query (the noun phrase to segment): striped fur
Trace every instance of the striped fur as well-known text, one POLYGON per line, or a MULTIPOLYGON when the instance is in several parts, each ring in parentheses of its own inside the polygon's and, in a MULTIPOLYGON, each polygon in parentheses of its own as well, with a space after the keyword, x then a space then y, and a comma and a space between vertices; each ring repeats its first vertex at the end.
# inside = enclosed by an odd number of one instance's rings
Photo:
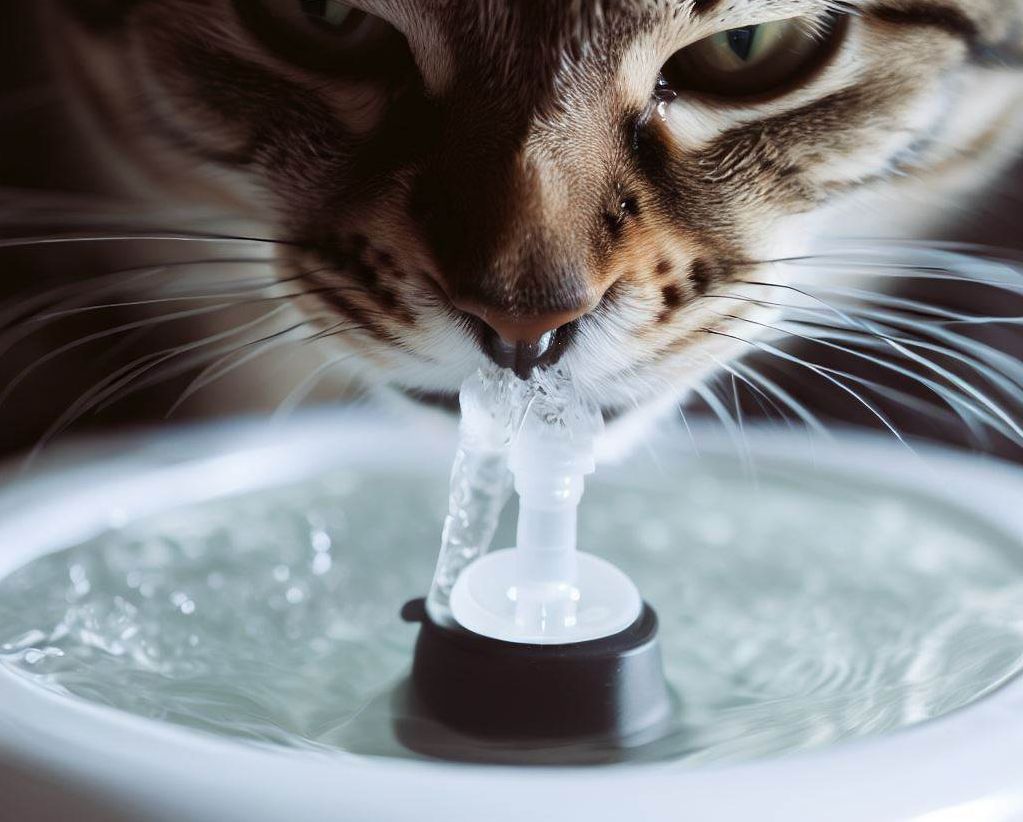
POLYGON ((466 297, 524 317, 590 299, 597 307, 579 322, 563 361, 584 388, 614 408, 675 394, 736 349, 702 329, 729 327, 710 295, 759 293, 750 282, 779 276, 764 260, 795 253, 847 226, 852 212, 861 231, 895 231, 927 221, 930 207, 980 185, 1017 146, 1020 124, 1023 5, 1019 0, 591 0, 360 0, 359 5, 396 28, 398 45, 360 65, 325 74, 284 60, 247 26, 237 5, 291 0, 50 0, 62 24, 51 27, 71 87, 99 123, 107 140, 159 195, 220 202, 291 241, 279 256, 282 277, 303 271, 319 292, 308 308, 329 310, 360 328, 343 339, 373 380, 414 390, 451 392, 482 357, 474 328, 448 301, 466 297), (831 12, 844 16, 843 33, 830 59, 801 86, 771 99, 731 106, 685 94, 666 104, 653 94, 660 67, 676 50, 723 29, 803 15, 818 19, 831 12))

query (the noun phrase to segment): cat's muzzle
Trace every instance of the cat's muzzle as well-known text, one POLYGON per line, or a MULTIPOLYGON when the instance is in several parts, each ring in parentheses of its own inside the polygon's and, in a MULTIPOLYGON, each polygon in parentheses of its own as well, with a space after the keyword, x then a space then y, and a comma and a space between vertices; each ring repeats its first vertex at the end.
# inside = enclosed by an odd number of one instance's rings
POLYGON ((551 366, 560 358, 574 327, 573 322, 546 332, 534 341, 508 342, 489 327, 484 330, 482 344, 485 353, 499 366, 510 369, 521 379, 528 379, 535 368, 541 368, 551 366))

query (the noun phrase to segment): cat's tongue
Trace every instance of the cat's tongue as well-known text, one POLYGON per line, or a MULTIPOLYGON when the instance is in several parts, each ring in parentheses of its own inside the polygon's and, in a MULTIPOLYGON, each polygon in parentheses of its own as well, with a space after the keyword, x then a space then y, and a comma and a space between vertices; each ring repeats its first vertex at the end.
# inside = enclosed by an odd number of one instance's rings
POLYGON ((554 348, 557 331, 548 331, 532 342, 508 342, 495 333, 489 334, 486 343, 487 353, 498 366, 512 370, 521 379, 526 380, 535 368, 546 361, 554 348))

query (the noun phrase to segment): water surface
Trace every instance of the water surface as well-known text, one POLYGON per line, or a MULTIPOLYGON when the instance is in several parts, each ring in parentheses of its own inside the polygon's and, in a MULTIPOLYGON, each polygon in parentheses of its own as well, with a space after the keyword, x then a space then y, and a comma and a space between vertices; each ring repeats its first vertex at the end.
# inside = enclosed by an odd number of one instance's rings
MULTIPOLYGON (((635 758, 674 761, 681 768, 705 762, 751 759, 905 727, 965 706, 1012 678, 1023 665, 1023 553, 1013 539, 948 506, 815 473, 807 476, 762 462, 752 482, 737 461, 717 458, 599 473, 589 484, 581 511, 580 544, 625 568, 659 612, 666 673, 680 701, 665 736, 635 753, 635 758)), ((402 602, 424 594, 430 582, 446 503, 446 468, 407 475, 340 470, 294 485, 180 509, 134 523, 37 560, 0 582, 0 662, 52 690, 146 717, 250 741, 380 756, 416 756, 395 737, 395 718, 427 737, 435 733, 453 758, 500 758, 489 747, 450 737, 410 711, 401 696, 416 630, 398 617, 402 602)), ((505 521, 495 544, 508 545, 511 532, 505 521)))

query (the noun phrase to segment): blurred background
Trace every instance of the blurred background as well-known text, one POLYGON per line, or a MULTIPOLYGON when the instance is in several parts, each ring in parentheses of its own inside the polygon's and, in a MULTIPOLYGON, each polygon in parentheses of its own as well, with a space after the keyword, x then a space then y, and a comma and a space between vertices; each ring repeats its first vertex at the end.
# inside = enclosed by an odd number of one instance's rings
MULTIPOLYGON (((210 373, 211 362, 191 356, 194 342, 250 323, 256 308, 244 302, 206 312, 201 301, 109 306, 132 299, 117 290, 118 278, 151 276, 147 268, 215 257, 222 260, 261 252, 257 249, 191 247, 171 242, 107 242, 21 245, 11 239, 69 232, 116 233, 119 226, 142 226, 166 231, 203 226, 202 215, 139 210, 135 204, 118 198, 117 185, 100 172, 50 73, 41 43, 46 20, 37 20, 29 1, 0 4, 0 234, 8 243, 0 249, 0 456, 9 457, 71 435, 114 431, 242 413, 274 412, 316 366, 317 354, 302 345, 251 347, 210 373), (107 283, 103 290, 83 295, 81 283, 87 276, 107 283)), ((1023 255, 1023 220, 1020 190, 1023 162, 1019 162, 978 202, 949 210, 954 218, 929 232, 932 239, 980 244, 993 256, 1016 259, 1023 255)), ((878 427, 879 421, 865 408, 810 373, 765 360, 756 366, 827 421, 878 427)), ((1023 302, 1001 290, 942 284, 923 280, 903 295, 960 310, 1009 318, 1023 314, 1023 302)), ((1020 450, 994 435, 989 442, 970 441, 966 427, 950 419, 940 420, 880 397, 876 401, 900 431, 924 437, 976 447, 1019 459, 1020 450)), ((926 400, 927 392, 911 381, 898 382, 857 357, 816 346, 806 355, 829 366, 884 382, 926 400)), ((1016 359, 1023 357, 1023 339, 1019 322, 982 323, 968 333, 1016 359)), ((742 420, 773 415, 757 395, 726 376, 714 388, 742 420)), ((327 380, 303 401, 316 402, 351 396, 349 385, 327 380)), ((707 406, 697 400, 687 414, 708 414, 707 406)))

